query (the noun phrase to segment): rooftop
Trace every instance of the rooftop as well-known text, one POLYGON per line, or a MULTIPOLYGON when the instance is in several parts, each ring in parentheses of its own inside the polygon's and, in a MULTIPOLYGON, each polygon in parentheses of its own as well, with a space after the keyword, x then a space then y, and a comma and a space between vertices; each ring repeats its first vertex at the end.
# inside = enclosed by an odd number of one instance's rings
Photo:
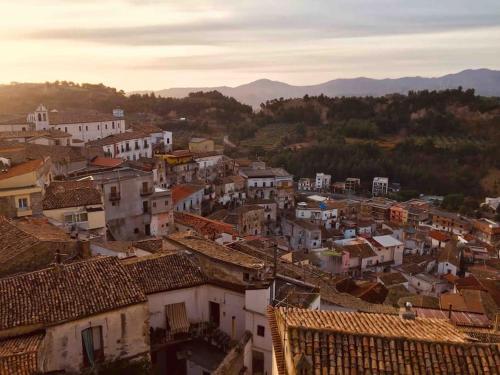
POLYGON ((172 200, 174 204, 175 204, 183 200, 201 190, 204 190, 204 187, 202 185, 190 184, 185 184, 181 185, 177 185, 173 186, 171 190, 172 194, 172 200))
POLYGON ((11 338, 0 340, 0 374, 19 375, 32 375, 38 372, 38 353, 45 335, 42 333, 34 333, 36 334, 18 336, 11 338))
POLYGON ((379 244, 384 247, 388 247, 399 246, 404 245, 400 241, 390 235, 383 235, 381 236, 374 236, 373 239, 375 241, 379 244))
POLYGON ((99 156, 92 159, 90 165, 100 167, 117 167, 123 164, 125 160, 118 158, 116 158, 100 157, 99 156))
POLYGON ((174 212, 174 222, 191 228, 201 235, 207 236, 211 238, 216 235, 224 233, 236 235, 237 233, 232 225, 221 221, 216 220, 212 220, 208 218, 196 215, 190 213, 180 212, 174 212))
POLYGON ((185 254, 178 253, 168 254, 160 254, 123 260, 122 263, 129 273, 134 281, 140 285, 145 294, 149 294, 172 290, 192 287, 206 283, 207 279, 199 267, 185 254))
POLYGON ((88 142, 88 146, 101 146, 112 145, 120 142, 132 140, 145 138, 149 136, 148 134, 142 132, 136 131, 126 131, 128 132, 119 133, 107 136, 107 137, 92 141, 88 142))
POLYGON ((0 180, 4 180, 22 175, 36 171, 43 166, 44 162, 41 158, 36 160, 32 160, 24 162, 24 163, 13 166, 5 172, 0 172, 0 180))
POLYGON ((285 308, 274 309, 270 308, 267 313, 271 329, 278 374, 294 373, 343 374, 354 373, 363 374, 496 374, 500 364, 500 346, 485 344, 470 344, 467 336, 445 320, 420 318, 409 320, 390 315, 325 311, 316 311, 285 308))
POLYGON ((49 125, 65 125, 87 123, 118 120, 123 120, 122 118, 118 118, 113 116, 112 114, 102 113, 95 111, 85 111, 82 110, 78 111, 49 111, 49 125))
POLYGON ((49 326, 128 306, 146 301, 146 297, 124 268, 116 257, 97 257, 84 261, 76 262, 65 265, 57 265, 42 270, 0 279, 0 330, 18 329, 22 327, 28 328, 49 326))
POLYGON ((236 250, 218 244, 212 241, 198 237, 189 232, 179 232, 168 237, 172 240, 195 252, 199 253, 213 259, 241 267, 250 269, 259 270, 264 268, 264 261, 236 250))
POLYGON ((93 205, 97 205, 102 204, 101 194, 99 190, 94 186, 92 181, 86 180, 81 181, 54 181, 47 187, 45 195, 43 199, 43 209, 46 210, 93 205))

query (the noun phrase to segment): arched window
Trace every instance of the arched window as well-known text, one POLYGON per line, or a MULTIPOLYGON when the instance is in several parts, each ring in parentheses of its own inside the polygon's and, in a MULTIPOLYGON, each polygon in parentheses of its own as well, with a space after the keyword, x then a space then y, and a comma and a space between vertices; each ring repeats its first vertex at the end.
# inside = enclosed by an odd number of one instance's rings
POLYGON ((46 121, 46 115, 44 112, 43 117, 43 121, 46 121))
POLYGON ((39 112, 38 117, 38 121, 42 121, 42 116, 39 112))

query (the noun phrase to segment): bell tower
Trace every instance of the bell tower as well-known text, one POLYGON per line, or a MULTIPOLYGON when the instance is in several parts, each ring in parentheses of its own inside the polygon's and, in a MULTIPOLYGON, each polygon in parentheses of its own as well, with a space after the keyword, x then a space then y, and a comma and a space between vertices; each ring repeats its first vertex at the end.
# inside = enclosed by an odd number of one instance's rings
POLYGON ((35 111, 34 114, 35 129, 38 130, 48 130, 49 128, 49 121, 47 108, 42 104, 40 104, 35 111))

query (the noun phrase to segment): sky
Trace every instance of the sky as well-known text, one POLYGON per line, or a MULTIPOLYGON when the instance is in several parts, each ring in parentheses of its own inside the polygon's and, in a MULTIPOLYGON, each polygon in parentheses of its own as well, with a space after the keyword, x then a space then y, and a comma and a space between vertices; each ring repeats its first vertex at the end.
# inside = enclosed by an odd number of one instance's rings
POLYGON ((101 83, 126 90, 155 90, 173 87, 233 86, 264 78, 300 85, 316 84, 337 78, 367 77, 378 78, 409 76, 437 76, 472 68, 500 69, 500 0, 492 0, 264 0, 0 0, 0 83, 66 80, 77 82, 101 83))

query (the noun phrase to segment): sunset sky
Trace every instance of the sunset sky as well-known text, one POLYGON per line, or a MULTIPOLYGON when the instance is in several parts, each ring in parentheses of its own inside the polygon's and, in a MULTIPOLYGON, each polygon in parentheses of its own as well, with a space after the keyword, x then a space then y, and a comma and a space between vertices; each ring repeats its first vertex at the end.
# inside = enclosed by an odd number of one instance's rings
POLYGON ((305 0, 301 1, 285 0, 264 1, 228 0, 201 1, 195 0, 0 0, 1 17, 0 38, 0 83, 66 80, 106 84, 126 90, 151 89, 185 86, 199 86, 236 85, 263 78, 285 81, 292 84, 314 84, 337 78, 364 76, 379 78, 413 75, 435 76, 471 68, 500 69, 500 0, 399 0, 305 0))

